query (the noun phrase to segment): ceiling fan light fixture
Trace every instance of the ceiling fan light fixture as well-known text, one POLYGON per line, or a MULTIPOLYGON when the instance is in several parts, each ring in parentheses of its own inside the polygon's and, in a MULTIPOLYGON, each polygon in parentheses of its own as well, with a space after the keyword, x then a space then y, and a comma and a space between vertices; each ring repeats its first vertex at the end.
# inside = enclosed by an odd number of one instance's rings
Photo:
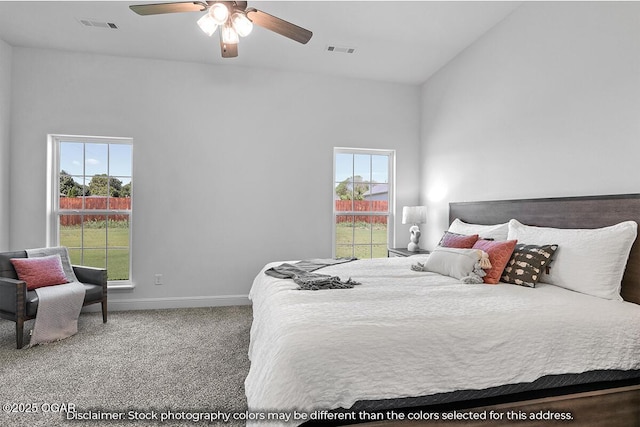
POLYGON ((231 17, 231 22, 235 30, 239 36, 244 37, 248 36, 251 32, 253 28, 253 23, 248 19, 246 15, 242 12, 236 11, 231 17))
POLYGON ((238 33, 236 31, 232 26, 228 25, 226 25, 221 29, 222 39, 223 43, 228 44, 237 44, 239 41, 238 33))
POLYGON ((208 13, 217 25, 224 25, 229 17, 229 11, 227 7, 222 3, 214 3, 209 9, 208 13))
POLYGON ((198 19, 197 23, 200 28, 203 32, 209 36, 212 36, 217 29, 218 25, 211 16, 207 13, 199 19, 198 19))

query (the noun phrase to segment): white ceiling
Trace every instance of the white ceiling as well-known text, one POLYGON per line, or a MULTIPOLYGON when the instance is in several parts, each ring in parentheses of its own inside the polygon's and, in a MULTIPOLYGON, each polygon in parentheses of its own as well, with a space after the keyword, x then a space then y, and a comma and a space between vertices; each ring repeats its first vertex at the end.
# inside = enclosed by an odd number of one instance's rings
POLYGON ((248 1, 250 6, 311 30, 314 35, 306 46, 258 27, 247 37, 240 40, 238 58, 221 59, 218 37, 206 37, 195 23, 202 12, 141 16, 134 13, 127 7, 132 4, 165 2, 160 0, 150 2, 131 0, 127 1, 0 1, 0 38, 13 46, 49 48, 123 56, 266 68, 320 73, 418 85, 516 9, 522 2, 498 1, 490 2, 476 1, 248 1), (85 19, 116 23, 117 30, 83 26, 78 20, 85 19), (327 45, 353 47, 357 50, 352 54, 326 52, 327 45))

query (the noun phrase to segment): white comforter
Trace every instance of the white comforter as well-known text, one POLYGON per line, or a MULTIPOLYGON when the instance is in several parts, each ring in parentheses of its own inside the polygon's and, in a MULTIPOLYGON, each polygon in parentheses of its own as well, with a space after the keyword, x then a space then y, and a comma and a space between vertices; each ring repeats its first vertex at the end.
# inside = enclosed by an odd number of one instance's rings
POLYGON ((599 369, 640 369, 640 306, 631 303, 606 300, 543 284, 534 289, 512 285, 470 285, 437 274, 411 271, 410 265, 423 259, 413 257, 361 260, 322 269, 319 273, 351 277, 363 284, 352 289, 302 291, 290 280, 276 279, 259 272, 250 292, 254 313, 249 354, 251 365, 245 386, 250 411, 308 411, 341 407, 348 408, 356 401, 427 395, 463 389, 480 389, 507 384, 530 382, 549 374, 576 373, 599 369))

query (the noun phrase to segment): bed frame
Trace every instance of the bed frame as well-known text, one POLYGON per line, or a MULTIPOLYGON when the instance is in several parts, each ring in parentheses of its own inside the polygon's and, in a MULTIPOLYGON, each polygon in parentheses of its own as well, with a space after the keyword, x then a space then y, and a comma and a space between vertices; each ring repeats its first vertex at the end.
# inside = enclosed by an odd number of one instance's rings
MULTIPOLYGON (((460 410, 479 411, 492 410, 504 413, 511 411, 532 413, 539 411, 571 412, 575 419, 568 424, 584 426, 640 426, 640 379, 636 378, 631 380, 602 382, 564 389, 542 390, 532 393, 524 393, 486 401, 464 402, 417 409, 433 412, 460 410)), ((469 223, 484 224, 504 223, 514 218, 527 225, 563 228, 596 228, 613 225, 622 221, 633 220, 640 224, 640 193, 625 195, 595 196, 449 203, 449 223, 456 218, 469 223)), ((622 296, 626 301, 640 304, 640 238, 634 242, 627 264, 622 284, 622 296)), ((515 422, 504 420, 495 422, 464 422, 464 426, 511 425, 515 422)), ((414 426, 449 426, 452 422, 419 422, 405 423, 414 426)), ((371 427, 388 427, 399 422, 382 421, 362 424, 371 427)), ((517 425, 522 427, 540 425, 540 421, 527 422, 517 421, 517 425)), ((553 422, 543 421, 544 425, 565 425, 567 421, 553 422)))
MULTIPOLYGON (((563 228, 596 228, 613 225, 626 220, 632 220, 640 224, 640 194, 574 197, 535 199, 467 202, 449 203, 449 223, 458 218, 465 222, 481 224, 495 224, 507 222, 513 218, 527 225, 563 228)), ((635 303, 640 305, 640 239, 636 239, 630 253, 622 283, 622 290, 621 294, 624 300, 635 303)))

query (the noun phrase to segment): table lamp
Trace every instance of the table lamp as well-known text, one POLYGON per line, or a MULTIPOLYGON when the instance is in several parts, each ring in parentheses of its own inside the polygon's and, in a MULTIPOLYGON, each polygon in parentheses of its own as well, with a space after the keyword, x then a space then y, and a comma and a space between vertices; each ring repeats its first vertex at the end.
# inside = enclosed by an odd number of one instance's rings
POLYGON ((413 224, 410 228, 410 241, 407 248, 410 252, 415 252, 419 251, 419 239, 421 234, 420 229, 418 224, 426 223, 426 206, 403 206, 402 224, 413 224))

